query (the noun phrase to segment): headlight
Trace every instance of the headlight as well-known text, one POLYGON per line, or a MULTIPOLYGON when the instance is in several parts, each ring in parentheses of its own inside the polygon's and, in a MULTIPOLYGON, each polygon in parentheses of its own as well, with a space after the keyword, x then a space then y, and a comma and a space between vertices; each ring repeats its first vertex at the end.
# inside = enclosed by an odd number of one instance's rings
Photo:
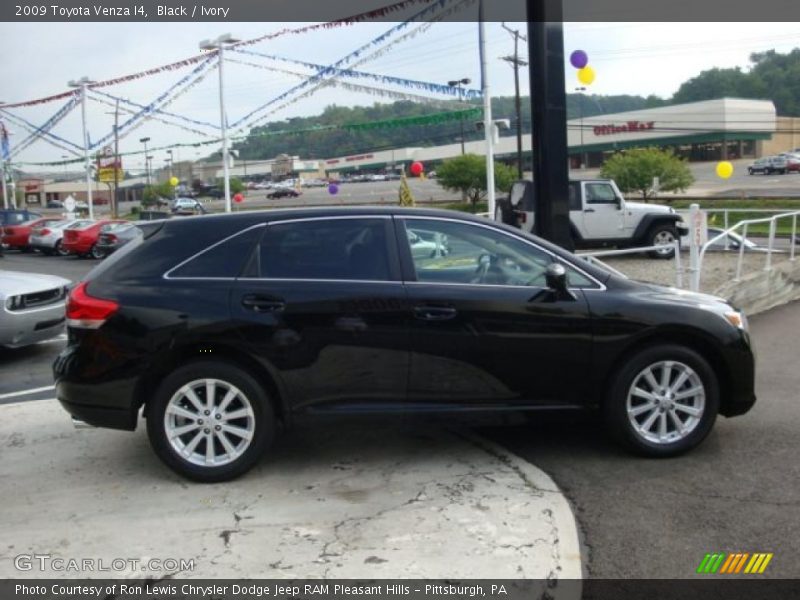
POLYGON ((741 311, 729 310, 723 314, 724 318, 733 326, 745 331, 749 331, 749 325, 745 314, 741 311))

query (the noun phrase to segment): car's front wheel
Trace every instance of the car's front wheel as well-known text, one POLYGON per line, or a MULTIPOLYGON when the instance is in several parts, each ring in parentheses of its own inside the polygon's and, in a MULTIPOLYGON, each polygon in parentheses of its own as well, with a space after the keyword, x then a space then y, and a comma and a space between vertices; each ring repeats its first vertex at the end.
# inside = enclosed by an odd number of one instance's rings
POLYGON ((69 255, 69 251, 68 251, 63 247, 62 242, 61 240, 57 240, 55 244, 54 250, 57 255, 62 256, 67 256, 69 255))
POLYGON ((652 258, 665 259, 673 258, 675 253, 674 243, 678 238, 678 233, 674 226, 669 224, 655 226, 650 232, 648 245, 653 246, 663 246, 663 249, 652 251, 648 253, 652 258))
POLYGON ((696 352, 683 345, 654 345, 638 353, 621 367, 612 382, 604 407, 605 419, 611 433, 621 443, 637 453, 654 457, 667 457, 679 454, 694 448, 706 437, 713 427, 719 409, 719 387, 715 373, 706 360, 696 352))
POLYGON ((243 474, 255 464, 274 438, 275 418, 270 401, 265 391, 250 374, 228 363, 216 361, 196 361, 174 371, 160 385, 147 411, 147 430, 152 447, 162 461, 180 475, 201 482, 218 482, 232 479, 243 474))
POLYGON ((91 248, 89 253, 92 258, 97 260, 101 259, 105 257, 105 255, 102 249, 98 248, 97 244, 93 244, 91 248))

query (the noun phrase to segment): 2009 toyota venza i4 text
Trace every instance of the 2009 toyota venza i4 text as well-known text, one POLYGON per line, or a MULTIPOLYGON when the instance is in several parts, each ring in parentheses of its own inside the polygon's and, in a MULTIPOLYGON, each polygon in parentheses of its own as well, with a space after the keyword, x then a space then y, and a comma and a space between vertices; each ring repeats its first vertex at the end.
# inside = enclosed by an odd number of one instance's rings
POLYGON ((631 449, 652 456, 672 456, 698 445, 711 430, 718 413, 729 417, 747 412, 754 403, 754 363, 745 316, 719 299, 630 281, 599 269, 542 240, 494 222, 446 211, 367 208, 293 210, 196 217, 147 224, 144 233, 101 264, 71 292, 67 309, 69 343, 54 364, 58 398, 76 422, 133 431, 142 412, 154 450, 167 465, 187 477, 204 481, 226 480, 247 471, 269 445, 279 422, 288 425, 299 412, 517 410, 599 407, 612 434, 631 449))

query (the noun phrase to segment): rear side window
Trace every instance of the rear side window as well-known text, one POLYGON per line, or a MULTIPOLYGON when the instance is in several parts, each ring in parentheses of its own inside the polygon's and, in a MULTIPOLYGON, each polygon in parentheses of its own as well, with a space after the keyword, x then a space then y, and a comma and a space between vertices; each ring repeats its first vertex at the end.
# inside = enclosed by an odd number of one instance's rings
POLYGON ((261 277, 283 279, 369 280, 370 281, 392 280, 389 254, 387 246, 387 230, 390 220, 373 218, 343 218, 300 221, 269 226, 260 246, 258 271, 261 277))
POLYGON ((263 230, 263 225, 257 225, 233 235, 207 248, 200 253, 178 265, 166 273, 166 276, 172 279, 179 278, 234 278, 239 276, 243 269, 245 263, 250 256, 257 241, 263 230))
POLYGON ((581 196, 580 191, 580 182, 570 182, 569 187, 569 210, 582 210, 581 196))

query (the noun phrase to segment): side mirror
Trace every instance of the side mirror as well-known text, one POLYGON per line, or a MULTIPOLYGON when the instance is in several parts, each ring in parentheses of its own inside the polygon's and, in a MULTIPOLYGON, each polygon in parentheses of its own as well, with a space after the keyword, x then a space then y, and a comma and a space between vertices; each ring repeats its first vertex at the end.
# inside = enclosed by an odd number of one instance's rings
POLYGON ((567 274, 565 267, 559 263, 552 263, 547 266, 545 277, 547 287, 554 293, 557 300, 576 300, 574 294, 568 289, 567 274))

